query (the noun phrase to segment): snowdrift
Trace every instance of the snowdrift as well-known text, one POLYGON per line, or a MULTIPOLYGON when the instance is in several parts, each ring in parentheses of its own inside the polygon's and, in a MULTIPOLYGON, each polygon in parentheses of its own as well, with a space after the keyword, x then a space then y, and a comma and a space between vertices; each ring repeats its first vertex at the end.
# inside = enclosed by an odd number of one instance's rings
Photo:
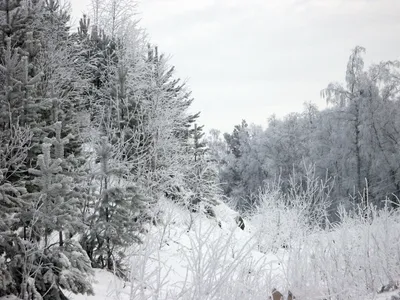
MULTIPOLYGON (((342 223, 327 230, 319 230, 303 235, 293 236, 289 246, 265 244, 265 239, 260 240, 259 216, 251 220, 259 220, 253 224, 250 219, 245 220, 245 230, 238 228, 234 218, 239 214, 222 203, 215 208, 216 218, 208 217, 204 214, 190 213, 185 209, 164 199, 160 204, 163 217, 158 226, 152 227, 141 245, 134 245, 128 250, 126 263, 130 266, 129 281, 123 281, 105 270, 97 270, 93 281, 95 296, 70 295, 71 299, 77 300, 90 299, 131 299, 211 299, 246 299, 251 300, 268 299, 274 289, 280 290, 284 299, 292 299, 290 293, 298 299, 389 299, 398 295, 400 272, 400 220, 398 212, 378 211, 370 220, 347 216, 342 218, 342 223), (390 284, 391 288, 383 290, 390 284), (386 291, 379 294, 379 290, 386 291), (264 242, 261 248, 260 241, 264 242)), ((273 230, 268 233, 262 226, 263 234, 277 235, 273 230)))

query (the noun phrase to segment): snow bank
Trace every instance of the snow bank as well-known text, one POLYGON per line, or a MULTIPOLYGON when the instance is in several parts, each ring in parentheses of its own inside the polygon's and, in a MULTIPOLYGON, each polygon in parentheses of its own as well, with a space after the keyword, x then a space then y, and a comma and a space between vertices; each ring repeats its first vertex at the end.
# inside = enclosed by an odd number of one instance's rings
POLYGON ((216 218, 208 217, 204 214, 190 213, 185 209, 167 201, 160 201, 160 210, 162 218, 157 227, 152 227, 141 245, 133 245, 127 253, 127 263, 131 266, 129 274, 130 282, 125 282, 102 270, 96 270, 94 286, 96 296, 71 296, 73 300, 90 299, 141 299, 197 299, 201 300, 216 299, 265 300, 275 287, 286 297, 291 290, 297 299, 352 299, 356 297, 367 299, 388 299, 397 292, 377 294, 378 289, 388 283, 390 278, 394 280, 400 278, 400 253, 396 254, 395 249, 399 249, 400 231, 398 214, 386 213, 376 214, 374 219, 369 222, 359 219, 351 218, 343 219, 343 223, 328 231, 317 231, 303 235, 293 236, 289 247, 285 248, 280 246, 260 251, 259 239, 260 229, 264 234, 277 235, 273 228, 269 232, 259 225, 261 221, 259 217, 254 225, 245 219, 245 230, 239 229, 234 219, 238 214, 222 203, 215 208, 216 218))

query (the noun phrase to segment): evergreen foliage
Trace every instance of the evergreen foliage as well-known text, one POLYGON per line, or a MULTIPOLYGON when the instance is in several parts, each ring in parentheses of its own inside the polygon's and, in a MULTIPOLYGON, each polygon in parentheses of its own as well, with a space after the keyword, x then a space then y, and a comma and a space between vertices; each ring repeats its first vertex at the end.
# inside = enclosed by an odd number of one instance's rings
POLYGON ((155 209, 158 199, 166 195, 193 211, 204 210, 211 211, 219 196, 216 166, 208 154, 204 139, 203 126, 195 125, 200 113, 192 114, 188 112, 193 100, 185 83, 175 77, 174 68, 155 46, 150 45, 144 33, 133 19, 134 5, 122 1, 95 2, 93 22, 85 15, 81 20, 77 32, 71 33, 68 9, 58 0, 32 1, 0 0, 0 297, 11 296, 23 299, 67 299, 63 291, 83 294, 92 292, 90 278, 93 273, 92 267, 106 268, 124 276, 126 270, 123 262, 125 249, 134 243, 140 243, 150 224, 157 224, 155 209))
POLYGON ((98 160, 98 168, 97 172, 93 174, 93 178, 98 182, 98 187, 93 193, 94 197, 91 204, 91 211, 87 218, 89 224, 89 228, 84 235, 81 242, 89 255, 94 266, 105 268, 113 270, 118 266, 122 257, 120 251, 135 242, 140 242, 139 235, 142 223, 137 220, 147 214, 150 203, 148 199, 141 194, 139 188, 130 183, 125 179, 128 171, 123 165, 118 165, 117 154, 112 145, 108 142, 106 137, 102 137, 96 148, 96 153, 98 160))

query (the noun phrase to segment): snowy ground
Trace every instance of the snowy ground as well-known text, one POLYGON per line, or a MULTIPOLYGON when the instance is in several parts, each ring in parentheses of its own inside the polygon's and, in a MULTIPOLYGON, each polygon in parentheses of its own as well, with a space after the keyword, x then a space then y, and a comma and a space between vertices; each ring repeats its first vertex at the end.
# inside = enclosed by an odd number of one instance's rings
MULTIPOLYGON (((314 287, 306 288, 292 278, 297 275, 299 281, 309 282, 304 275, 310 268, 310 259, 305 260, 299 259, 298 270, 291 265, 298 255, 318 256, 322 246, 328 247, 335 234, 315 235, 307 245, 314 249, 306 252, 300 247, 295 251, 282 248, 264 254, 260 252, 255 235, 257 229, 247 221, 245 230, 239 229, 234 220, 237 213, 222 204, 216 208, 217 220, 202 215, 190 214, 185 210, 166 202, 161 206, 164 213, 164 225, 152 228, 143 245, 130 248, 128 255, 131 266, 130 282, 124 282, 110 273, 103 270, 97 270, 93 279, 95 296, 70 295, 72 300, 135 299, 235 299, 266 299, 273 288, 279 289, 286 298, 289 288, 293 291, 308 290, 304 293, 297 292, 297 299, 318 299, 321 291, 314 287), (294 286, 288 286, 290 281, 294 286), (217 225, 220 220, 221 228, 217 225)), ((384 294, 366 293, 361 298, 385 300, 394 295, 398 295, 399 290, 384 294)), ((350 299, 339 295, 331 299, 350 299)))

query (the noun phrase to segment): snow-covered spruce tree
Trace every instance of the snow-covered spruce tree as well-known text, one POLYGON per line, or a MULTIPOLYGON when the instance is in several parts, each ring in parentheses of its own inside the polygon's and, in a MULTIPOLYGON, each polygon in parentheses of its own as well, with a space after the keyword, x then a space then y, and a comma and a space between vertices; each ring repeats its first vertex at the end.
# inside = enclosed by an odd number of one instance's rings
POLYGON ((23 183, 12 181, 10 180, 15 172, 19 172, 27 155, 30 145, 31 134, 27 128, 14 127, 10 129, 4 129, 0 131, 0 229, 0 297, 8 295, 19 295, 19 286, 21 274, 19 272, 22 266, 20 261, 13 260, 15 256, 19 254, 21 250, 22 239, 16 231, 20 226, 20 219, 21 214, 29 204, 22 198, 26 192, 23 183))
MULTIPOLYGON (((12 45, 12 41, 11 37, 6 37, 4 47, 2 47, 2 61, 5 63, 0 66, 2 73, 1 79, 2 83, 2 90, 3 98, 1 102, 2 108, 2 112, 1 119, 3 128, 9 128, 17 124, 25 126, 30 124, 31 120, 35 119, 37 116, 35 113, 35 108, 32 97, 32 92, 34 84, 38 83, 42 74, 38 74, 34 76, 30 76, 30 68, 28 58, 30 53, 14 47, 12 45)), ((32 39, 32 34, 30 31, 27 35, 26 43, 29 51, 36 52, 31 45, 33 43, 32 39)))
POLYGON ((143 225, 137 220, 145 214, 148 208, 149 202, 141 193, 138 187, 130 183, 129 176, 129 168, 123 165, 119 159, 118 149, 109 143, 107 137, 102 137, 95 147, 98 164, 97 169, 93 175, 96 186, 93 192, 95 198, 92 204, 91 212, 88 217, 89 227, 87 231, 83 236, 81 242, 91 259, 94 266, 108 269, 119 272, 120 263, 123 256, 123 250, 128 246, 135 242, 140 242, 139 232, 143 225))
POLYGON ((216 168, 207 155, 205 144, 203 140, 202 126, 194 125, 200 113, 190 114, 188 110, 193 100, 185 84, 174 78, 174 67, 170 67, 164 55, 159 55, 157 46, 153 49, 148 45, 147 62, 146 60, 148 74, 145 78, 145 88, 143 92, 144 97, 142 104, 146 113, 142 123, 142 127, 148 136, 149 150, 145 158, 145 164, 139 170, 139 178, 145 178, 150 185, 150 192, 156 197, 161 194, 166 196, 174 201, 186 206, 192 210, 198 210, 198 204, 210 207, 216 204, 216 199, 219 192, 216 182, 216 168))
POLYGON ((204 140, 204 131, 203 133, 204 126, 198 126, 196 122, 194 125, 193 134, 193 145, 194 157, 194 161, 198 161, 198 159, 205 155, 205 154, 207 150, 206 144, 204 140))
MULTIPOLYGON (((40 76, 36 76, 32 78, 29 77, 27 56, 20 55, 17 50, 11 46, 11 37, 5 37, 5 48, 1 48, 3 56, 2 59, 3 64, 0 64, 0 80, 2 84, 0 84, 0 127, 3 132, 13 136, 15 129, 23 129, 29 127, 27 108, 28 103, 31 99, 29 94, 32 89, 34 84, 38 82, 40 76)), ((24 155, 24 161, 20 161, 18 165, 14 165, 18 168, 18 172, 12 170, 13 166, 11 164, 9 169, 10 176, 6 175, 10 182, 16 182, 22 178, 26 169, 26 161, 29 155, 24 155)), ((24 148, 29 153, 31 146, 24 148)), ((2 141, 7 145, 9 141, 2 141)), ((31 136, 31 141, 33 136, 31 136)))
POLYGON ((144 126, 147 116, 143 102, 143 82, 147 73, 146 67, 136 49, 128 49, 126 45, 120 44, 114 52, 117 63, 108 65, 109 80, 105 81, 101 91, 102 95, 109 100, 105 105, 94 107, 100 119, 99 122, 104 134, 108 136, 112 144, 118 145, 121 150, 122 158, 132 166, 131 173, 137 172, 138 165, 142 164, 145 153, 149 151, 150 132, 145 132, 144 126))
POLYGON ((217 199, 220 194, 220 189, 218 185, 218 175, 216 165, 210 158, 207 152, 207 147, 204 139, 203 138, 204 134, 202 131, 204 126, 199 126, 195 123, 193 129, 189 131, 190 136, 187 151, 192 154, 191 160, 187 163, 185 173, 185 181, 190 192, 190 197, 187 203, 190 210, 197 211, 203 204, 203 209, 213 216, 212 207, 217 204, 217 199))
POLYGON ((84 16, 81 20, 78 35, 84 50, 82 55, 90 67, 88 96, 84 106, 89 110, 92 129, 96 137, 91 139, 87 144, 88 152, 95 151, 91 154, 97 157, 98 165, 88 166, 89 172, 93 173, 87 186, 79 186, 85 190, 87 197, 82 216, 84 221, 89 227, 81 239, 81 244, 87 252, 94 266, 120 271, 124 248, 135 242, 139 242, 138 233, 142 230, 144 219, 151 220, 148 210, 150 202, 141 195, 137 178, 133 174, 140 164, 145 148, 144 136, 140 126, 140 119, 144 114, 138 114, 139 109, 138 102, 140 86, 140 67, 135 68, 136 63, 140 56, 130 54, 137 49, 127 49, 118 36, 112 38, 105 35, 103 31, 94 25, 90 33, 90 20, 84 16), (136 186, 129 183, 136 182, 136 186))
MULTIPOLYGON (((41 71, 34 66, 34 61, 40 49, 40 42, 36 29, 37 21, 40 17, 42 4, 35 1, 28 5, 21 1, 15 1, 5 0, 0 2, 0 32, 2 43, 0 53, 4 68, 3 75, 1 79, 4 83, 3 87, 5 101, 3 102, 1 112, 8 112, 8 118, 1 118, 3 122, 8 122, 10 126, 17 125, 30 126, 34 123, 39 123, 38 118, 38 105, 35 93, 35 87, 42 75, 41 71)), ((36 154, 30 153, 27 158, 28 162, 36 154)), ((21 173, 18 177, 23 177, 27 174, 21 173)), ((36 134, 32 138, 33 143, 36 138, 36 134)))
MULTIPOLYGON (((36 164, 37 156, 41 151, 41 145, 46 137, 54 137, 60 141, 76 128, 73 120, 77 107, 73 103, 76 89, 71 80, 79 81, 76 76, 71 76, 71 61, 75 60, 69 55, 65 55, 71 45, 67 43, 68 29, 65 25, 68 17, 57 8, 57 1, 40 2, 32 2, 28 5, 21 1, 7 1, 0 2, 0 31, 2 39, 0 76, 1 84, 1 114, 0 122, 4 135, 1 142, 6 156, 12 141, 6 142, 3 138, 17 137, 18 130, 30 129, 30 138, 16 152, 26 149, 21 160, 7 168, 2 168, 2 185, 4 192, 2 197, 8 210, 13 212, 9 223, 2 233, 2 247, 1 251, 11 282, 1 293, 18 295, 22 298, 42 297, 56 299, 63 296, 59 291, 60 286, 75 292, 90 291, 84 273, 90 270, 90 264, 81 248, 69 238, 69 234, 77 230, 74 222, 63 229, 64 224, 54 224, 59 232, 68 231, 63 240, 47 249, 43 245, 53 227, 47 229, 38 217, 44 206, 40 202, 49 195, 39 183, 39 179, 33 180, 34 175, 28 173, 28 169, 36 164), (57 131, 53 125, 58 120, 66 121, 66 126, 57 131), (18 206, 16 201, 9 201, 12 199, 22 199, 18 206), (63 256, 70 258, 70 262, 59 258, 63 256), (70 66, 66 68, 64 63, 68 60, 70 66), (52 282, 56 282, 49 291, 52 282), (24 187, 28 190, 26 194, 24 187)), ((72 159, 68 158, 69 164, 62 157, 63 174, 48 174, 42 178, 56 178, 64 183, 59 186, 61 203, 67 198, 72 200, 72 178, 64 172, 71 169, 72 159)), ((78 154, 78 145, 70 144, 62 152, 78 154)), ((58 213, 68 216, 68 211, 62 211, 62 205, 58 213)), ((69 136, 70 142, 74 138, 69 136)))
POLYGON ((91 25, 91 20, 85 14, 81 19, 78 29, 78 33, 73 35, 79 42, 79 51, 80 57, 83 61, 82 63, 85 67, 82 71, 88 82, 83 104, 85 108, 89 110, 90 114, 90 119, 98 126, 103 120, 103 110, 110 106, 109 83, 112 81, 113 71, 118 60, 116 54, 117 42, 104 33, 104 31, 96 25, 91 25))
POLYGON ((57 132, 55 142, 62 142, 56 145, 58 159, 51 159, 50 154, 50 144, 42 144, 44 153, 38 157, 39 170, 35 169, 29 170, 37 177, 32 183, 36 188, 36 193, 28 193, 19 182, 9 183, 7 176, 11 175, 7 164, 14 164, 13 172, 18 172, 17 166, 24 162, 29 148, 30 133, 21 129, 15 130, 12 137, 16 140, 11 140, 8 145, 2 143, 2 166, 0 206, 5 222, 1 222, 0 231, 1 275, 6 280, 0 289, 0 295, 15 295, 23 299, 66 299, 60 289, 61 288, 77 293, 91 292, 91 287, 86 275, 91 273, 90 261, 80 245, 71 239, 69 234, 79 228, 75 213, 77 209, 76 205, 78 198, 71 192, 71 178, 63 173, 62 166, 66 162, 61 158, 63 151, 63 145, 67 140, 60 140, 60 132, 61 124, 56 124, 57 132), (54 232, 59 231, 59 241, 53 243, 54 232))
POLYGON ((99 89, 104 105, 92 106, 99 120, 98 124, 102 129, 103 134, 107 135, 111 144, 119 146, 122 152, 123 159, 131 165, 131 173, 137 183, 145 188, 154 199, 158 199, 161 194, 166 194, 174 198, 182 197, 189 188, 186 178, 192 178, 194 172, 189 166, 194 164, 193 145, 188 143, 194 131, 189 129, 199 115, 188 115, 187 110, 192 101, 183 84, 179 84, 179 80, 173 78, 173 68, 169 67, 163 55, 159 55, 157 48, 153 49, 149 46, 145 57, 143 52, 141 36, 138 32, 136 43, 128 44, 119 44, 114 53, 115 57, 114 63, 108 64, 105 70, 109 80, 104 81, 99 89))
MULTIPOLYGON (((3 29, 4 47, 1 52, 4 63, 4 88, 5 101, 1 103, 3 112, 12 112, 2 119, 3 126, 19 124, 32 127, 32 146, 26 159, 26 170, 18 175, 19 178, 29 179, 28 168, 35 165, 35 160, 41 151, 41 144, 44 138, 53 135, 51 127, 57 120, 64 121, 63 136, 74 132, 74 137, 78 139, 77 128, 77 114, 81 108, 79 95, 81 88, 77 83, 81 84, 85 82, 76 69, 79 64, 73 50, 72 44, 68 37, 68 29, 67 24, 69 16, 60 6, 58 1, 36 2, 29 6, 21 2, 16 5, 11 5, 9 0, 5 2, 5 23, 3 29)), ((71 138, 66 153, 79 153, 79 141, 71 138)))
POLYGON ((69 16, 65 8, 63 8, 60 1, 54 0, 46 1, 46 3, 43 8, 44 12, 41 16, 41 22, 44 27, 40 29, 41 41, 41 49, 35 62, 44 75, 41 80, 36 89, 42 106, 40 111, 43 125, 49 127, 49 130, 43 129, 48 134, 45 136, 54 136, 54 132, 50 129, 55 122, 62 121, 62 127, 61 134, 63 138, 70 135, 68 144, 65 145, 65 150, 66 156, 73 154, 77 159, 81 154, 81 146, 84 141, 84 134, 87 128, 88 112, 84 105, 85 98, 87 97, 88 84, 87 67, 81 53, 81 47, 80 42, 77 37, 69 34, 69 28, 67 24, 69 16))
POLYGON ((227 146, 228 152, 224 160, 225 164, 220 173, 220 179, 225 195, 234 199, 237 204, 237 209, 244 211, 249 204, 250 192, 250 186, 247 186, 243 175, 246 168, 248 168, 247 164, 242 163, 248 159, 249 152, 243 154, 244 151, 249 149, 251 145, 251 139, 247 122, 242 120, 241 124, 235 126, 232 134, 226 133, 224 135, 224 139, 227 146))
POLYGON ((227 165, 224 172, 222 173, 223 175, 222 181, 225 194, 229 197, 233 196, 234 197, 239 198, 246 197, 243 192, 239 192, 242 187, 243 189, 241 181, 242 181, 239 160, 242 156, 242 145, 247 141, 249 137, 248 130, 248 123, 243 119, 241 124, 234 127, 232 134, 224 133, 224 139, 228 146, 229 160, 227 158, 227 165))
POLYGON ((61 138, 62 122, 58 122, 54 125, 55 137, 51 139, 46 139, 42 145, 43 154, 38 155, 38 169, 29 169, 30 173, 35 176, 31 183, 36 187, 36 191, 25 196, 36 206, 31 210, 30 223, 30 228, 41 240, 35 243, 36 251, 31 261, 32 269, 27 275, 29 280, 33 280, 38 293, 42 295, 44 299, 65 299, 60 288, 77 293, 91 293, 92 289, 88 276, 92 272, 89 258, 80 245, 72 238, 72 234, 83 229, 79 216, 79 207, 82 202, 78 194, 73 192, 73 178, 65 170, 67 164, 64 154, 64 145, 68 143, 68 137, 61 138), (50 154, 53 146, 54 154, 50 154))
POLYGON ((142 92, 142 104, 146 113, 143 127, 146 134, 150 137, 149 144, 149 151, 145 158, 145 163, 138 173, 139 177, 144 177, 151 186, 149 187, 154 195, 162 194, 166 194, 170 197, 177 199, 185 195, 185 172, 187 164, 193 159, 192 151, 188 151, 189 130, 191 126, 197 118, 199 114, 191 115, 187 112, 193 100, 184 83, 181 84, 179 79, 174 79, 174 67, 168 66, 167 61, 164 55, 159 55, 157 46, 154 49, 149 46, 147 55, 146 66, 146 75, 144 83, 144 89, 142 92), (157 185, 151 183, 157 182, 157 185))
POLYGON ((0 295, 21 295, 21 281, 25 273, 21 271, 26 267, 23 260, 18 259, 22 253, 33 249, 31 243, 25 241, 19 236, 17 231, 21 225, 21 217, 30 204, 22 198, 26 193, 25 184, 21 179, 26 171, 26 161, 31 148, 32 134, 26 125, 27 115, 27 105, 29 104, 32 85, 38 81, 38 77, 29 75, 28 54, 34 55, 35 50, 30 41, 32 41, 29 29, 32 19, 31 14, 26 11, 20 1, 6 1, 0 1, 0 109, 0 174, 0 199, 1 217, 0 234, 1 276, 3 280, 0 289, 0 295), (26 47, 31 44, 31 52, 21 51, 22 47, 26 47))

